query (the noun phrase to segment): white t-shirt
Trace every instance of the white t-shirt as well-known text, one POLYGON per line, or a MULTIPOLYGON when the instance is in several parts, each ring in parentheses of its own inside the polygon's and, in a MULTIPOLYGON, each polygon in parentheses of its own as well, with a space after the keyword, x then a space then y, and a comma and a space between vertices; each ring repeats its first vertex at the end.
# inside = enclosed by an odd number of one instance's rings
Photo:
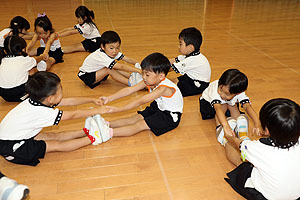
POLYGON ((9 57, 4 57, 0 66, 0 87, 3 88, 9 89, 14 87, 19 86, 27 82, 29 74, 29 70, 30 70, 37 65, 36 61, 33 57, 25 56, 27 57, 21 56, 13 56, 9 57))
POLYGON ((56 125, 60 122, 62 116, 62 112, 58 109, 54 109, 41 104, 28 98, 19 104, 8 113, 0 123, 0 140, 20 140, 27 139, 31 138, 35 136, 45 127, 56 125))
POLYGON ((177 61, 172 64, 172 69, 177 73, 183 74, 187 74, 191 79, 206 82, 210 82, 211 74, 211 70, 210 65, 207 59, 204 55, 199 52, 192 54, 188 56, 181 55, 174 59, 177 61))
POLYGON ((251 173, 251 177, 246 181, 245 187, 254 188, 264 195, 265 198, 275 200, 281 200, 296 199, 300 197, 300 147, 299 143, 293 146, 288 149, 284 149, 272 146, 263 141, 269 140, 265 138, 258 141, 254 141, 246 140, 241 143, 241 152, 245 157, 248 161, 254 165, 254 167, 251 173))
POLYGON ((161 111, 165 111, 166 110, 172 112, 178 112, 182 113, 183 111, 183 98, 181 93, 179 89, 176 84, 169 80, 170 79, 164 78, 166 79, 162 80, 152 91, 149 86, 148 88, 150 92, 151 92, 155 90, 156 88, 161 87, 166 87, 171 88, 175 90, 171 96, 162 96, 154 100, 157 102, 158 107, 161 111))
POLYGON ((88 55, 84 61, 82 66, 79 69, 80 71, 85 72, 92 73, 90 72, 95 72, 105 67, 112 69, 114 65, 115 65, 117 61, 115 60, 121 60, 124 56, 123 54, 119 52, 117 56, 114 58, 109 57, 102 49, 99 49, 94 52, 88 55))
POLYGON ((11 28, 7 28, 3 29, 0 33, 0 47, 4 47, 4 41, 5 39, 12 30, 11 28))
MULTIPOLYGON (((50 47, 50 51, 54 51, 59 48, 61 48, 60 39, 59 41, 58 35, 53 42, 50 47)), ((41 38, 40 39, 40 43, 41 47, 46 47, 47 40, 45 40, 41 38)))
POLYGON ((88 39, 92 39, 97 37, 101 37, 101 36, 97 28, 92 24, 84 23, 83 25, 77 24, 73 27, 85 38, 88 39))
POLYGON ((242 107, 244 103, 250 103, 249 97, 243 92, 233 97, 234 98, 228 101, 222 99, 218 92, 218 81, 220 80, 216 80, 212 82, 211 82, 207 88, 203 91, 201 98, 202 100, 202 98, 209 102, 211 105, 212 107, 215 103, 222 104, 227 104, 231 106, 234 106, 237 102, 241 103, 241 105, 242 107))

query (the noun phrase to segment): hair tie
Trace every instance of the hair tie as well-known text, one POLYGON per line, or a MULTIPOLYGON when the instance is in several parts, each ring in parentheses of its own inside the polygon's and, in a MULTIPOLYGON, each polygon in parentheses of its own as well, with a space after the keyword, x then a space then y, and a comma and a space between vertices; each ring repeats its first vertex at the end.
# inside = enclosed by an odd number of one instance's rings
POLYGON ((44 11, 42 14, 38 13, 37 17, 45 17, 46 15, 46 13, 44 11))
POLYGON ((17 26, 19 24, 16 22, 14 22, 13 25, 17 26))

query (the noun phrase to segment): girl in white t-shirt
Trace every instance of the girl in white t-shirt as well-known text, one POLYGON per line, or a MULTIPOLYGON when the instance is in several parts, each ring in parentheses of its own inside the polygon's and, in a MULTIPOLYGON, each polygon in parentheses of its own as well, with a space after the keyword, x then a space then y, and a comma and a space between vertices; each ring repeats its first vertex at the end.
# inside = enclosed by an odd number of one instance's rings
POLYGON ((79 69, 78 76, 86 85, 93 89, 94 87, 98 86, 101 82, 106 80, 109 75, 118 82, 128 85, 132 86, 136 84, 140 81, 142 81, 140 65, 136 60, 123 55, 120 51, 121 40, 119 36, 116 32, 112 31, 107 31, 102 34, 101 41, 101 48, 87 56, 82 65, 79 69), (133 65, 134 63, 135 67, 131 67, 127 65, 122 63, 117 62, 121 60, 133 65), (131 75, 126 72, 134 72, 131 75))
POLYGON ((36 19, 34 24, 35 28, 35 32, 33 37, 26 49, 26 52, 31 56, 39 55, 44 54, 47 58, 46 62, 44 61, 39 62, 37 66, 37 70, 40 71, 45 71, 50 69, 52 65, 56 63, 63 62, 63 54, 58 36, 58 35, 55 31, 50 20, 45 13, 41 14, 38 14, 38 16, 36 19), (36 43, 39 39, 41 47, 37 48, 33 48, 36 43))
POLYGON ((37 57, 29 57, 24 51, 26 47, 26 43, 24 39, 20 37, 16 36, 7 36, 4 41, 4 48, 1 52, 0 78, 0 96, 5 100, 11 102, 20 102, 26 98, 25 85, 29 77, 30 70, 36 66, 38 62, 45 58, 43 54, 37 57))
MULTIPOLYGON (((264 133, 268 137, 253 141, 247 140, 242 140, 238 134, 230 134, 226 133, 225 136, 228 140, 232 150, 231 154, 226 153, 231 162, 238 167, 231 172, 227 174, 229 178, 225 179, 238 193, 247 199, 255 200, 260 199, 285 200, 291 200, 300 199, 300 175, 299 171, 300 167, 300 147, 299 143, 300 129, 300 106, 296 103, 288 99, 279 98, 270 100, 264 104, 259 113, 259 117, 264 133), (246 160, 249 162, 241 162, 246 160)), ((233 119, 229 119, 229 123, 233 125, 232 129, 236 123, 233 119)))
POLYGON ((76 34, 78 33, 82 35, 85 39, 85 40, 80 43, 76 43, 69 46, 64 46, 63 48, 63 52, 66 53, 70 53, 78 51, 84 51, 93 52, 100 48, 100 42, 101 36, 98 29, 96 25, 93 21, 94 17, 94 12, 86 7, 84 6, 79 6, 75 11, 75 15, 77 19, 78 25, 77 23, 74 27, 68 28, 67 28, 59 32, 59 36, 61 37, 76 34))

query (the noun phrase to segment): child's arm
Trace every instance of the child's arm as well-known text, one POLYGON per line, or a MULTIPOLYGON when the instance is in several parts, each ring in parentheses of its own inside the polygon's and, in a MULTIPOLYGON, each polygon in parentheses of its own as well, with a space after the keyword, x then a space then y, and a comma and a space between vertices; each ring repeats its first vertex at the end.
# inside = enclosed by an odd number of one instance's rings
POLYGON ((235 148, 239 150, 240 149, 240 145, 243 140, 240 139, 235 136, 237 135, 230 135, 225 132, 225 136, 229 143, 235 148))
POLYGON ((126 111, 137 107, 144 104, 152 101, 162 96, 169 96, 173 94, 173 89, 166 87, 158 87, 157 89, 150 93, 138 99, 136 99, 132 101, 128 104, 122 107, 115 107, 107 106, 108 110, 108 113, 112 113, 126 111))
POLYGON ((138 61, 132 58, 130 58, 126 56, 125 56, 121 59, 124 61, 130 64, 134 64, 133 65, 137 63, 138 63, 138 61))
POLYGON ((175 61, 175 58, 171 58, 173 59, 169 59, 169 61, 172 65, 175 61))
POLYGON ((243 105, 243 109, 244 108, 246 112, 253 121, 254 123, 253 132, 260 136, 262 133, 262 129, 260 121, 257 114, 256 113, 252 107, 250 103, 246 103, 243 105))
POLYGON ((101 98, 103 102, 103 104, 107 104, 107 103, 123 97, 128 96, 137 91, 144 89, 146 86, 144 82, 142 81, 136 85, 132 86, 133 87, 128 87, 124 88, 113 94, 107 97, 101 97, 101 98))
POLYGON ((94 115, 97 114, 102 114, 107 113, 108 109, 104 106, 99 106, 101 107, 90 109, 79 110, 69 111, 63 111, 62 117, 61 120, 67 120, 81 118, 94 115))
POLYGON ((130 72, 136 72, 142 74, 142 70, 140 69, 134 68, 136 67, 131 67, 127 65, 119 63, 116 63, 113 68, 114 69, 125 71, 130 72))
POLYGON ((69 27, 71 28, 67 28, 62 30, 58 32, 58 36, 61 37, 63 37, 79 33, 76 29, 73 28, 75 27, 69 27))
POLYGON ((38 38, 38 35, 35 33, 33 36, 32 40, 30 41, 26 48, 26 52, 28 53, 36 43, 38 38))
POLYGON ((33 57, 36 61, 36 63, 38 63, 42 60, 43 60, 47 59, 46 55, 42 54, 41 55, 33 57))
POLYGON ((48 55, 50 48, 50 47, 54 41, 57 35, 58 34, 54 32, 54 33, 51 34, 47 42, 46 41, 45 51, 44 49, 44 54, 48 56, 48 55))
POLYGON ((32 40, 33 36, 34 36, 34 32, 28 32, 22 36, 23 39, 28 40, 32 40))
POLYGON ((216 116, 219 122, 222 126, 224 130, 224 132, 228 135, 235 135, 233 131, 229 125, 225 115, 222 109, 222 105, 220 104, 215 104, 213 105, 216 112, 216 116))
POLYGON ((94 103, 96 105, 102 105, 102 101, 101 98, 97 98, 83 97, 71 97, 69 98, 63 98, 61 102, 60 102, 58 106, 71 106, 84 104, 89 103, 94 103))

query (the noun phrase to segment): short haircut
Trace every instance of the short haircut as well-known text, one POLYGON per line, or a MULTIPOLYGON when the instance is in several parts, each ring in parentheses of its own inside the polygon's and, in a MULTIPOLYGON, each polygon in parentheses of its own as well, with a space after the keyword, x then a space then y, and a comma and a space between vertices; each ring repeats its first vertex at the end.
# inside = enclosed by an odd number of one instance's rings
POLYGON ((267 128, 270 134, 270 138, 274 141, 276 147, 277 146, 292 145, 297 143, 299 139, 300 133, 300 108, 298 104, 291 100, 282 98, 275 98, 277 99, 272 99, 265 103, 262 107, 259 113, 259 118, 263 129, 267 128))
POLYGON ((191 28, 186 28, 181 31, 179 35, 179 39, 183 39, 186 45, 186 46, 191 44, 192 45, 194 46, 194 51, 196 52, 200 51, 200 49, 202 42, 202 35, 200 31, 194 27, 189 27, 191 28))
POLYGON ((221 85, 228 86, 230 94, 238 94, 247 90, 248 84, 248 80, 246 75, 238 70, 239 69, 228 69, 222 74, 219 80, 218 85, 221 86, 221 85))
POLYGON ((47 32, 48 31, 50 31, 50 33, 53 33, 54 31, 52 24, 50 20, 47 16, 46 14, 45 16, 37 17, 34 24, 35 29, 35 31, 37 26, 38 26, 42 28, 43 28, 43 30, 47 32))
POLYGON ((60 78, 55 74, 51 72, 43 71, 39 71, 34 74, 28 81, 25 86, 26 91, 29 95, 29 97, 33 99, 41 102, 47 98, 49 96, 54 95, 57 91, 58 86, 60 83, 60 78))
POLYGON ((169 59, 162 54, 160 53, 153 53, 145 57, 141 63, 141 66, 142 70, 151 71, 152 71, 157 74, 162 73, 163 73, 166 75, 167 75, 170 69, 171 65, 169 59))
POLYGON ((121 45, 121 40, 118 34, 114 31, 105 31, 101 36, 101 43, 104 47, 107 44, 119 42, 121 45))

